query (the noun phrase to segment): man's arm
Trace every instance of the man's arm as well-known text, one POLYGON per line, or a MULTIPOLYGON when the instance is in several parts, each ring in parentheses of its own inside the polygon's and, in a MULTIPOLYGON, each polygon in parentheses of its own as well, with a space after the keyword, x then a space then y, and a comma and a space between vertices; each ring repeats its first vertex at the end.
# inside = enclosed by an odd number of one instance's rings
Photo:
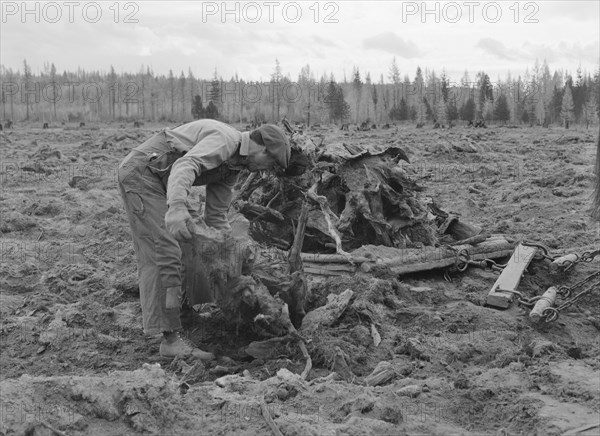
POLYGON ((185 156, 174 163, 168 180, 167 189, 167 205, 170 207, 176 203, 186 204, 188 196, 194 181, 201 173, 202 170, 200 165, 195 161, 191 159, 184 159, 185 156))
POLYGON ((197 144, 184 156, 176 161, 173 165, 169 178, 167 188, 167 205, 170 206, 175 203, 180 203, 185 204, 194 181, 203 172, 218 167, 234 153, 235 149, 231 152, 227 138, 215 131, 215 132, 205 137, 197 144))

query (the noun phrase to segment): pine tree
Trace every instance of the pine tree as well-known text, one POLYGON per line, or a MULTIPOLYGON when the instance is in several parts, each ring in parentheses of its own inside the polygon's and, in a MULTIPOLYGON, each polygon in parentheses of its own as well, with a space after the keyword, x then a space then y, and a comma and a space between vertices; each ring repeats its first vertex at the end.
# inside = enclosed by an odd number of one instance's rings
POLYGON ((456 99, 456 96, 452 96, 454 97, 449 98, 449 102, 447 104, 447 117, 449 122, 453 122, 459 118, 459 112, 456 99))
POLYGON ((190 105, 191 107, 194 103, 195 97, 197 95, 195 83, 195 78, 192 72, 191 68, 188 68, 188 72, 187 81, 189 83, 190 101, 190 105))
POLYGON ((553 123, 561 119, 561 112, 562 98, 563 94, 559 88, 556 85, 553 90, 552 98, 551 98, 549 107, 551 119, 553 123))
POLYGON ((508 102, 505 94, 503 93, 497 98, 494 110, 494 119, 505 123, 510 120, 510 111, 508 106, 508 102))
POLYGON ((484 71, 477 74, 479 90, 479 98, 478 102, 479 104, 478 109, 479 113, 476 115, 480 118, 485 118, 486 114, 486 110, 490 106, 485 104, 489 101, 493 101, 493 89, 489 77, 484 71))
POLYGON ((28 91, 30 90, 31 83, 32 79, 32 75, 31 70, 29 66, 25 60, 23 61, 24 67, 24 84, 23 84, 25 92, 24 94, 25 96, 26 116, 25 120, 29 120, 30 112, 29 113, 30 107, 30 103, 29 99, 30 95, 28 91))
POLYGON ((343 89, 332 80, 330 80, 327 92, 327 100, 326 102, 329 109, 329 117, 332 122, 345 121, 350 115, 350 107, 345 100, 343 89))
POLYGON ((449 98, 449 87, 450 83, 446 75, 445 70, 442 71, 441 80, 441 92, 444 103, 447 103, 449 98))
POLYGON ((114 122, 116 115, 117 92, 118 88, 118 79, 114 68, 111 64, 110 68, 109 81, 109 111, 112 119, 114 122))
POLYGON ((409 116, 409 109, 405 99, 402 97, 400 101, 398 114, 400 120, 404 121, 408 120, 409 116))
POLYGON ((302 95, 301 103, 302 107, 302 113, 307 115, 305 119, 304 117, 302 121, 306 120, 307 126, 310 126, 312 109, 313 110, 312 100, 316 100, 317 96, 316 82, 309 66, 308 63, 306 66, 302 67, 300 73, 298 81, 302 95))
POLYGON ((175 109, 174 110, 175 102, 175 81, 173 73, 173 72, 170 68, 169 73, 168 79, 170 94, 170 98, 171 106, 170 115, 171 119, 174 119, 174 115, 175 109))
POLYGON ((393 85, 393 92, 392 107, 397 107, 399 100, 399 87, 401 78, 400 77, 400 72, 397 64, 396 57, 394 57, 391 64, 389 72, 389 78, 393 85))
POLYGON ((204 118, 205 114, 205 111, 203 107, 201 95, 195 95, 193 101, 191 111, 191 113, 194 119, 199 119, 204 118))
POLYGON ((561 117, 564 121, 565 128, 569 129, 569 122, 573 120, 574 112, 574 107, 572 94, 571 87, 569 82, 567 82, 564 92, 561 105, 561 117))
POLYGON ((353 88, 355 93, 356 109, 356 116, 355 120, 356 124, 359 124, 359 119, 360 105, 362 94, 362 85, 363 85, 358 67, 354 67, 353 74, 353 88))
POLYGON ((55 63, 52 63, 50 69, 50 74, 51 82, 53 85, 53 90, 52 101, 53 107, 54 121, 58 120, 57 119, 56 104, 58 97, 57 92, 58 88, 58 84, 56 82, 56 68, 54 64, 55 63))
POLYGON ((417 114, 417 123, 424 123, 426 117, 428 112, 428 104, 426 100, 423 96, 424 88, 424 81, 422 71, 419 65, 416 70, 416 73, 414 81, 415 95, 415 103, 417 114))
POLYGON ((204 114, 205 118, 212 119, 218 119, 219 117, 219 112, 217 106, 213 103, 212 99, 208 104, 204 112, 204 114))
MULTIPOLYGON (((221 105, 222 92, 221 89, 221 83, 218 76, 216 67, 215 69, 213 77, 211 82, 209 94, 209 100, 212 101, 218 114, 219 109, 221 105)), ((208 111, 208 105, 207 108, 208 111)))
POLYGON ((434 114, 436 121, 442 125, 448 124, 447 123, 447 108, 443 98, 439 98, 435 106, 435 116, 434 114))
POLYGON ((376 123, 378 123, 379 122, 377 109, 378 97, 377 88, 375 83, 374 82, 371 86, 371 97, 373 102, 374 108, 374 118, 376 123))
POLYGON ((476 107, 474 99, 471 97, 461 106, 460 111, 460 118, 465 121, 472 121, 475 119, 476 107))
MULTIPOLYGON (((367 94, 369 94, 371 89, 371 84, 372 84, 371 80, 370 73, 366 73, 365 83, 365 87, 367 94)), ((366 106, 366 115, 368 121, 370 118, 370 104, 368 96, 367 95, 366 106)))
POLYGON ((273 73, 271 76, 271 91, 270 96, 272 104, 272 120, 279 120, 280 115, 281 95, 279 91, 281 81, 283 77, 281 66, 279 60, 275 58, 276 65, 273 73))
POLYGON ((186 79, 183 71, 181 71, 178 84, 179 86, 181 102, 181 117, 184 118, 186 113, 185 108, 186 104, 185 103, 185 89, 186 79))

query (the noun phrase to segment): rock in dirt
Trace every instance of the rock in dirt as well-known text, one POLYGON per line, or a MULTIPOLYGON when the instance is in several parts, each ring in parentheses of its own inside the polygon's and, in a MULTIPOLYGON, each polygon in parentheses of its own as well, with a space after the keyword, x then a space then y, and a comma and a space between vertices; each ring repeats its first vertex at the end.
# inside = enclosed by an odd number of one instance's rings
POLYGON ((67 325, 62 319, 62 313, 59 309, 55 315, 55 317, 40 335, 38 339, 39 343, 44 345, 48 345, 62 338, 62 337, 67 329, 67 325))
POLYGON ((26 230, 36 226, 36 221, 32 218, 26 215, 16 212, 12 211, 7 213, 3 213, 2 219, 0 222, 0 232, 5 233, 16 232, 26 230))
POLYGON ((258 386, 259 392, 263 392, 266 401, 271 402, 276 400, 283 401, 295 397, 299 392, 308 392, 308 383, 299 375, 292 372, 285 368, 281 368, 277 373, 275 377, 272 377, 262 382, 258 386))
POLYGON ((366 348, 371 345, 372 341, 370 330, 365 326, 359 324, 352 328, 350 334, 352 339, 354 343, 362 347, 366 348))
POLYGON ((354 294, 352 290, 348 289, 338 295, 328 294, 328 303, 324 306, 318 308, 308 313, 303 321, 302 330, 304 332, 316 332, 321 326, 330 326, 338 320, 348 306, 352 297, 354 294))
MULTIPOLYGON (((46 145, 41 147, 34 153, 29 155, 30 158, 35 160, 62 159, 62 153, 58 150, 50 146, 46 145)), ((33 144, 31 145, 37 145, 37 143, 33 144)))
POLYGON ((395 370, 391 363, 387 361, 383 361, 378 363, 373 372, 366 377, 364 381, 369 386, 378 386, 386 384, 393 380, 397 375, 395 370))
POLYGON ((373 324, 371 324, 371 335, 373 340, 373 344, 376 348, 381 342, 381 337, 375 325, 373 324))
POLYGON ((462 375, 459 375, 454 381, 454 387, 457 389, 468 389, 471 384, 469 380, 466 376, 462 375))
POLYGON ((409 385, 398 389, 397 394, 403 396, 407 396, 412 398, 416 398, 417 397, 421 394, 422 390, 420 386, 416 385, 409 385))
POLYGON ((74 176, 67 184, 72 188, 76 188, 83 191, 88 191, 92 187, 91 185, 98 182, 103 179, 97 177, 93 178, 82 176, 74 176))
POLYGON ((532 352, 532 357, 538 357, 542 355, 547 354, 555 350, 555 344, 550 341, 541 339, 539 340, 534 340, 530 345, 532 352))
POLYGON ((418 339, 414 338, 410 338, 396 351, 400 354, 405 354, 417 359, 429 361, 431 357, 424 351, 424 347, 418 339))
POLYGON ((235 392, 242 393, 248 390, 249 386, 255 383, 255 381, 238 375, 226 375, 215 380, 215 384, 221 388, 231 392, 235 392))
POLYGON ((61 211, 61 207, 55 203, 51 201, 49 202, 42 201, 38 202, 34 202, 22 211, 27 215, 44 216, 53 216, 58 215, 61 211))

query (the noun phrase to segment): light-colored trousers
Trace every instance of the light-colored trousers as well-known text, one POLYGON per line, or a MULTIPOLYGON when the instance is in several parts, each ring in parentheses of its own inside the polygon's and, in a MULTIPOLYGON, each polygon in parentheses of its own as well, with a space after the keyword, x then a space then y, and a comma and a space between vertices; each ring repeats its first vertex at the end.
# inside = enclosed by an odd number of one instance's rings
MULTIPOLYGON (((166 230, 164 218, 167 211, 166 190, 162 180, 148 168, 149 157, 153 152, 160 153, 165 151, 164 134, 158 133, 142 145, 143 151, 134 149, 121 163, 118 169, 118 187, 123 200, 130 226, 137 263, 144 332, 149 335, 153 335, 181 328, 179 307, 173 308, 166 308, 167 289, 181 288, 181 249, 178 241, 166 230)), ((225 213, 232 199, 232 187, 237 178, 232 175, 223 181, 213 180, 208 184, 205 209, 205 220, 208 225, 218 228, 228 228, 225 213)))

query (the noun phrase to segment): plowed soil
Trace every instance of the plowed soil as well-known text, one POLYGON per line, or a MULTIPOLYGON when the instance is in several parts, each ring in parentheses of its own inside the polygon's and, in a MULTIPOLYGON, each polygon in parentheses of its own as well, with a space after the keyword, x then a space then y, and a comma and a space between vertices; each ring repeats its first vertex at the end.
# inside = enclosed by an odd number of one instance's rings
MULTIPOLYGON (((243 349, 257 337, 205 308, 186 335, 219 358, 207 364, 157 358, 160 338, 143 336, 135 260, 127 219, 116 186, 116 167, 126 153, 162 127, 157 125, 131 129, 103 125, 98 127, 41 129, 23 126, 0 133, 2 153, 0 300, 0 434, 56 435, 85 435, 270 434, 267 414, 284 435, 596 435, 600 430, 600 288, 566 310, 552 323, 534 324, 516 301, 507 311, 484 307, 485 297, 500 273, 471 267, 446 279, 443 270, 405 276, 363 274, 333 278, 310 276, 309 311, 327 303, 327 295, 352 290, 352 301, 338 320, 313 336, 308 348, 314 367, 305 381, 300 377, 305 361, 295 345, 283 346, 271 360, 253 359, 243 349), (378 386, 368 386, 364 379, 378 366, 392 368, 390 379, 378 386)), ((595 143, 598 130, 510 127, 436 129, 408 126, 363 132, 342 132, 336 126, 308 131, 316 143, 332 144, 342 142, 363 147, 402 146, 412 162, 401 166, 440 207, 489 232, 547 245, 551 256, 590 251, 600 246, 600 224, 590 219, 595 143)), ((533 260, 518 289, 526 298, 541 294, 550 286, 571 286, 600 269, 600 256, 590 262, 579 262, 569 272, 550 273, 547 260, 533 260)))

